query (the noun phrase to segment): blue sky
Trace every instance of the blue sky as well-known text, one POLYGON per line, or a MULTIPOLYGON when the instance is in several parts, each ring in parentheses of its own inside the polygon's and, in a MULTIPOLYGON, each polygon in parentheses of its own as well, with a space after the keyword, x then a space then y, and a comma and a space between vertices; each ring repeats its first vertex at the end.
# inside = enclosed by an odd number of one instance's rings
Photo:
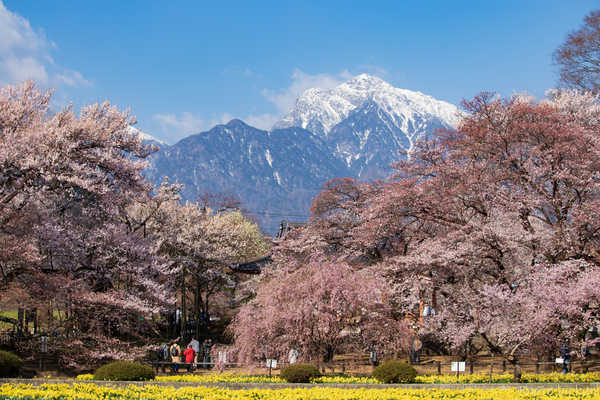
POLYGON ((170 143, 236 117, 266 129, 289 107, 300 92, 309 87, 330 87, 364 71, 379 76, 395 86, 422 92, 455 104, 484 90, 496 91, 506 95, 525 91, 539 97, 556 84, 556 68, 552 65, 551 54, 568 33, 581 25, 584 15, 600 5, 599 0, 441 1, 229 1, 225 2, 128 0, 78 1, 0 0, 0 85, 10 84, 33 77, 44 87, 55 87, 55 106, 72 102, 76 105, 108 100, 122 108, 130 108, 138 120, 138 128, 170 143))

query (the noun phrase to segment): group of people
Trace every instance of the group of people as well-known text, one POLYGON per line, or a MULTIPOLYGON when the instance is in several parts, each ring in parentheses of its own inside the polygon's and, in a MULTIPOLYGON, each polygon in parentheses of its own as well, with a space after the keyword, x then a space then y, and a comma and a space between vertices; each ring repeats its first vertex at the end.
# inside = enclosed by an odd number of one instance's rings
POLYGON ((188 371, 197 368, 200 358, 202 367, 206 369, 209 369, 211 365, 211 354, 212 342, 211 338, 204 340, 201 347, 199 341, 193 336, 183 353, 179 344, 175 341, 168 348, 166 344, 161 345, 159 352, 159 358, 162 361, 170 361, 173 363, 172 368, 176 373, 178 370, 178 364, 184 362, 188 365, 188 371))

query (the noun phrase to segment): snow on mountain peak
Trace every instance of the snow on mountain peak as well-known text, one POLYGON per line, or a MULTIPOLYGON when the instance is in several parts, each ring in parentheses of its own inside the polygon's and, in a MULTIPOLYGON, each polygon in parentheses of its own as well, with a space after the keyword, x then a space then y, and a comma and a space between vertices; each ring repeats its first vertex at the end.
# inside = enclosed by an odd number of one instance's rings
POLYGON ((127 130, 129 134, 136 134, 140 136, 144 141, 153 141, 163 145, 167 145, 166 144, 165 142, 150 135, 132 126, 127 126, 127 130))
POLYGON ((380 78, 367 74, 361 74, 330 90, 325 90, 314 88, 304 91, 297 100, 293 109, 278 122, 274 125, 274 129, 298 126, 310 130, 319 135, 326 137, 333 127, 348 117, 351 112, 360 107, 368 101, 375 103, 379 108, 389 115, 394 124, 403 130, 410 125, 412 121, 434 118, 441 120, 445 125, 456 127, 459 121, 459 112, 456 106, 433 98, 422 93, 394 87, 380 78))
POLYGON ((379 88, 388 87, 392 87, 382 79, 378 77, 364 73, 359 75, 344 83, 343 85, 346 85, 357 90, 369 90, 379 88))

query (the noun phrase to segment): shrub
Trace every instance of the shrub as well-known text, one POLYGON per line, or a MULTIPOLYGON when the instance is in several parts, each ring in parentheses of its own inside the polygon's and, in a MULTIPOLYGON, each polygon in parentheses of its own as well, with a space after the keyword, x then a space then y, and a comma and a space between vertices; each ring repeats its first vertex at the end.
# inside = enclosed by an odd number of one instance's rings
POLYGON ((406 363, 398 360, 392 360, 383 363, 376 367, 372 375, 379 381, 383 383, 410 383, 414 382, 418 372, 413 367, 406 363))
POLYGON ((281 378, 290 383, 309 383, 311 379, 319 377, 320 375, 318 368, 315 365, 299 363, 290 365, 282 369, 280 376, 281 378))
POLYGON ((23 362, 19 357, 12 353, 5 351, 0 350, 0 378, 11 377, 18 377, 20 372, 23 362))
POLYGON ((151 380, 155 378, 154 370, 149 366, 134 362, 122 361, 117 361, 105 365, 97 369, 94 375, 94 379, 99 380, 130 381, 138 381, 151 380))

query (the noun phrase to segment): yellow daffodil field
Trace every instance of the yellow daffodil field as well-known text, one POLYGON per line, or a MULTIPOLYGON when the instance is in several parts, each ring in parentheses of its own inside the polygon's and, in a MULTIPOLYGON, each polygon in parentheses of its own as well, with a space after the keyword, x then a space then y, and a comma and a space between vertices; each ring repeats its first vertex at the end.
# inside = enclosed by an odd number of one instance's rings
MULTIPOLYGON (((247 375, 227 373, 213 374, 191 374, 164 376, 158 376, 155 380, 159 382, 181 382, 204 383, 284 383, 286 382, 277 376, 269 377, 265 375, 247 375)), ((458 376, 452 375, 427 375, 417 376, 415 383, 430 384, 455 384, 498 383, 513 383, 513 374, 493 374, 490 381, 490 374, 467 374, 458 376)), ((585 383, 600 382, 600 372, 591 372, 593 373, 573 374, 550 373, 546 374, 523 374, 520 382, 529 383, 585 383)), ((323 376, 310 381, 316 384, 377 384, 379 383, 374 377, 342 376, 323 376)), ((93 380, 93 374, 78 375, 77 380, 93 380)))
POLYGON ((444 400, 449 399, 482 400, 557 399, 600 400, 600 389, 544 389, 540 390, 514 389, 463 389, 459 390, 441 389, 401 389, 397 388, 379 389, 358 388, 354 389, 343 389, 327 387, 275 389, 249 389, 241 390, 196 386, 189 386, 180 388, 150 385, 146 386, 109 387, 83 383, 70 384, 46 384, 38 386, 19 384, 5 384, 0 387, 0 399, 5 400, 110 400, 200 400, 294 400, 298 399, 307 400, 406 400, 421 399, 444 400))
MULTIPOLYGON (((509 383, 513 382, 513 374, 493 374, 490 381, 490 374, 469 374, 467 375, 460 375, 458 378, 454 375, 425 375, 416 377, 416 383, 445 384, 450 384, 455 383, 460 384, 483 383, 509 383)), ((570 373, 566 374, 558 373, 536 374, 530 374, 524 373, 521 378, 521 382, 526 383, 585 383, 600 382, 600 373, 596 372, 590 373, 574 374, 570 373)))
MULTIPOLYGON (((197 375, 191 374, 167 376, 158 376, 155 381, 168 382, 224 383, 284 383, 286 382, 277 376, 270 377, 263 375, 241 375, 224 373, 220 374, 197 375)), ((471 374, 469 375, 461 375, 457 379, 456 375, 424 375, 416 377, 415 383, 428 384, 455 384, 494 383, 513 383, 513 374, 493 374, 490 381, 490 374, 471 374)), ((529 383, 583 383, 600 382, 600 373, 572 374, 552 373, 548 374, 523 374, 520 382, 529 383)), ((311 380, 311 383, 340 384, 380 384, 374 377, 344 376, 322 376, 311 380)))

